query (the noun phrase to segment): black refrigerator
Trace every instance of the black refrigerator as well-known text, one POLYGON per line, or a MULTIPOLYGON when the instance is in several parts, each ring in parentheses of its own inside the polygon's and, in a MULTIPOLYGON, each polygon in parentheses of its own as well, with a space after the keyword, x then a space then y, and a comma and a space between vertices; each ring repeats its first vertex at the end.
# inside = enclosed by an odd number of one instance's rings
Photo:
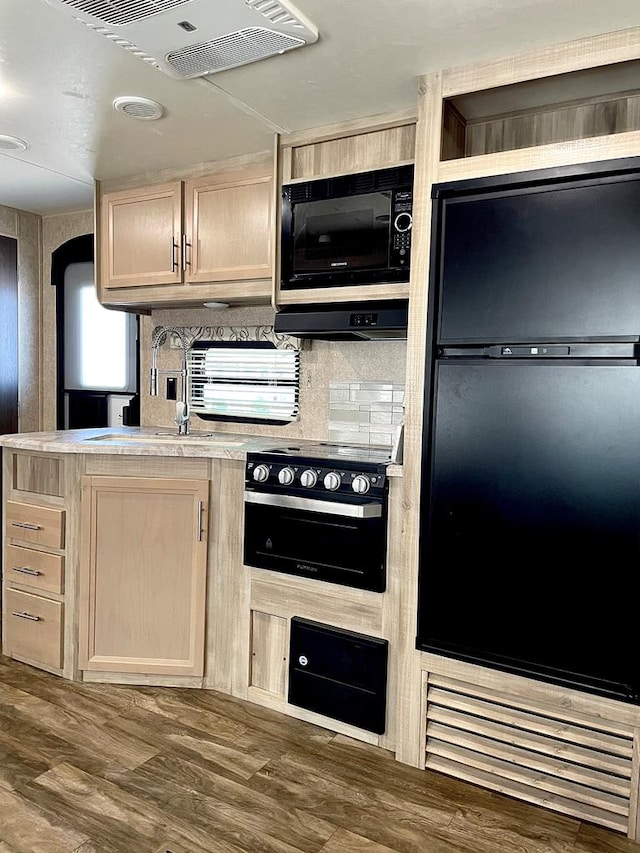
POLYGON ((417 647, 423 650, 635 703, 640 704, 639 618, 640 525, 640 159, 434 186, 431 257, 421 500, 419 597, 417 647))

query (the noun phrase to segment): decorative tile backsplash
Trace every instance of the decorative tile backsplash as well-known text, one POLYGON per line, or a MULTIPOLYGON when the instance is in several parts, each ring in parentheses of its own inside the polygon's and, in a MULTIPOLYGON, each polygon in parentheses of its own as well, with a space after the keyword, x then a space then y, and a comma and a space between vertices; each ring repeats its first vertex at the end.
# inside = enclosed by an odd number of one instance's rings
MULTIPOLYGON (((196 343, 205 341, 232 342, 271 342, 277 349, 298 350, 304 347, 305 341, 289 335, 279 333, 275 333, 272 325, 246 325, 240 326, 218 325, 211 326, 171 327, 177 328, 184 334, 190 347, 196 343)), ((172 330, 170 334, 170 347, 180 349, 182 344, 178 335, 172 330)), ((162 327, 157 326, 152 333, 154 337, 162 327)))
POLYGON ((365 382, 330 382, 329 441, 352 444, 392 446, 404 418, 404 393, 405 387, 403 383, 365 382))

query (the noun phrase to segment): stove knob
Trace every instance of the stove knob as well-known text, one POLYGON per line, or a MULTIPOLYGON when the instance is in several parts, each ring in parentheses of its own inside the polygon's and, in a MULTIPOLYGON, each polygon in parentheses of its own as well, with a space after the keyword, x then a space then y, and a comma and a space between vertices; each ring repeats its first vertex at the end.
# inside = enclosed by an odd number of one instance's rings
POLYGON ((335 472, 329 472, 324 478, 324 487, 330 491, 334 491, 338 490, 341 484, 341 479, 340 475, 335 472))
POLYGON ((278 480, 280 484, 287 486, 292 484, 294 480, 294 472, 292 468, 288 466, 280 470, 278 474, 278 480))
POLYGON ((302 486, 307 488, 311 488, 315 486, 317 482, 317 473, 311 469, 307 469, 303 471, 300 477, 300 482, 302 486))
POLYGON ((365 475, 358 475, 353 479, 352 486, 354 492, 358 494, 364 494, 368 492, 371 486, 370 479, 365 475))
POLYGON ((254 468, 253 473, 253 477, 254 481, 261 483, 268 481, 270 471, 266 464, 259 464, 254 468))

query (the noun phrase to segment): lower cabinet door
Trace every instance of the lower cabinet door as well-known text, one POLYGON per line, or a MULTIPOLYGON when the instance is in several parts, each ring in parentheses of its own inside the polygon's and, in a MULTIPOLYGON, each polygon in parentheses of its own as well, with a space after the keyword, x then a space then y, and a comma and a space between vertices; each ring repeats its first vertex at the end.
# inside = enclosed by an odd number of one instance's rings
POLYGON ((5 589, 5 643, 4 654, 40 664, 61 670, 63 661, 62 647, 63 641, 63 603, 12 589, 5 589))
POLYGON ((80 590, 80 668, 88 671, 199 676, 203 674, 207 544, 206 526, 209 481, 105 476, 83 477, 80 590))

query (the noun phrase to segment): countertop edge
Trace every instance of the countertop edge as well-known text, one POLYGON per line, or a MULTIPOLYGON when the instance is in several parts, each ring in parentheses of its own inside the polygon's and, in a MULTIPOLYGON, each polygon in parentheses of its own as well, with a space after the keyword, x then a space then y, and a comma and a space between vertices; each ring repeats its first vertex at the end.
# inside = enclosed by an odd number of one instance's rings
MULTIPOLYGON (((175 443, 168 434, 154 442, 154 437, 161 427, 107 427, 78 430, 61 430, 45 432, 18 433, 0 436, 0 446, 13 450, 61 454, 85 454, 185 458, 199 458, 244 460, 249 452, 261 452, 281 445, 283 449, 291 444, 291 438, 244 435, 232 433, 220 433, 205 443, 206 434, 202 434, 194 433, 192 438, 176 437, 175 443)), ((402 465, 390 464, 387 470, 388 477, 402 477, 402 465)), ((296 439, 296 444, 303 444, 308 440, 296 439)), ((307 441, 311 444, 318 444, 316 439, 307 441)))

